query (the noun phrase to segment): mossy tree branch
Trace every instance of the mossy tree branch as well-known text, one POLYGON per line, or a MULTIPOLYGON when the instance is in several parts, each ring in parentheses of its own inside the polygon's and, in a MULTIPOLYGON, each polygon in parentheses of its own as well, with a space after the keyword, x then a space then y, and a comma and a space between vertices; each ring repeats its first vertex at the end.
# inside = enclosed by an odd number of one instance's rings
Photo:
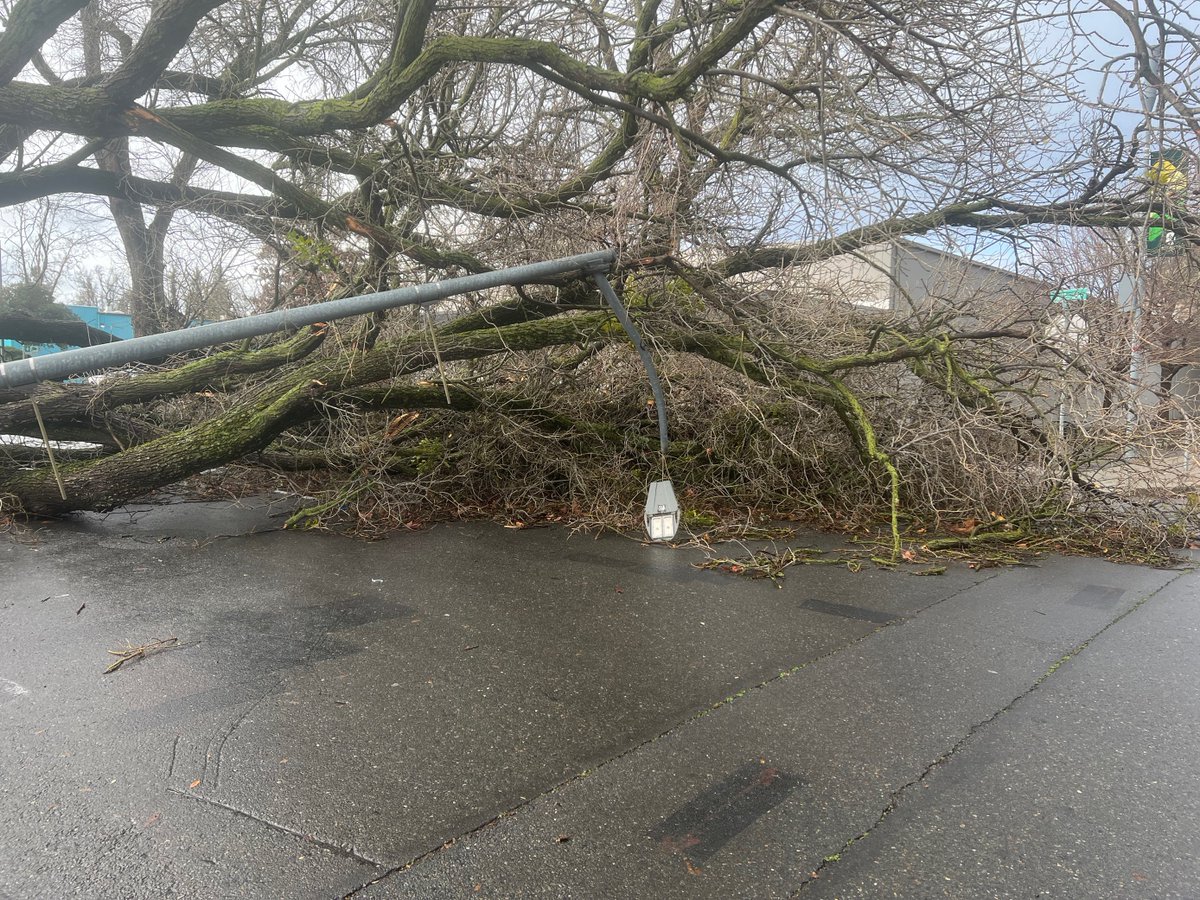
POLYGON ((53 478, 45 471, 0 471, 0 491, 15 495, 29 512, 59 513, 75 509, 106 509, 161 486, 261 450, 284 431, 315 416, 328 395, 419 371, 442 361, 469 359, 507 351, 527 351, 575 341, 598 330, 611 314, 598 312, 523 323, 503 328, 446 336, 436 354, 422 335, 359 352, 347 352, 310 361, 279 375, 259 388, 245 392, 232 406, 210 419, 99 460, 71 463, 60 468, 69 498, 62 501, 53 478))
MULTIPOLYGON (((176 368, 142 374, 136 377, 115 376, 98 385, 53 383, 41 385, 32 396, 38 403, 45 421, 56 426, 75 423, 90 423, 101 430, 108 427, 107 413, 118 408, 204 390, 224 390, 242 376, 269 371, 300 360, 312 353, 324 340, 326 329, 322 327, 305 328, 291 338, 259 350, 225 350, 185 364, 176 368)), ((0 433, 28 434, 36 427, 31 403, 25 399, 0 404, 0 433)), ((57 427, 55 437, 62 436, 57 427)))

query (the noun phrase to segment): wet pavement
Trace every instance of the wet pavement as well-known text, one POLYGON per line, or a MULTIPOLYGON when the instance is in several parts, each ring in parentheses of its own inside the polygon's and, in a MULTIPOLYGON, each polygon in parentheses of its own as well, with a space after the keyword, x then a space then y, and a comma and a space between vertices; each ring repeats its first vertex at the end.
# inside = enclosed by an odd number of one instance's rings
POLYGON ((444 526, 375 543, 278 530, 287 508, 261 502, 176 504, 82 518, 0 541, 0 898, 85 897, 616 897, 1200 897, 1200 575, 1051 556, 1033 566, 977 571, 954 565, 941 577, 838 566, 794 566, 781 587, 694 568, 701 554, 547 529, 511 530, 484 523, 444 526), (104 675, 113 650, 171 636, 180 644, 104 675))

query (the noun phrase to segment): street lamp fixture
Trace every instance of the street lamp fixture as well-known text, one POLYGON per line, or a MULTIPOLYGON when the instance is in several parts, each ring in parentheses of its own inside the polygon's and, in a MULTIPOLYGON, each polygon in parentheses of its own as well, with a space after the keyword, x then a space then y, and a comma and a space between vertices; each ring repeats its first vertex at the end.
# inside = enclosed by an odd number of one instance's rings
MULTIPOLYGON (((595 270, 591 273, 594 281, 616 316, 637 351, 645 369, 654 398, 659 428, 660 450, 663 470, 665 475, 668 447, 669 443, 665 399, 652 357, 644 345, 639 332, 602 270, 595 270)), ((667 542, 673 539, 678 529, 680 517, 679 506, 671 483, 668 479, 651 483, 645 506, 644 521, 647 534, 651 541, 667 542)))
POLYGON ((669 541, 673 539, 678 529, 680 518, 680 510, 670 480, 654 481, 650 486, 645 507, 644 521, 647 534, 652 541, 669 541))

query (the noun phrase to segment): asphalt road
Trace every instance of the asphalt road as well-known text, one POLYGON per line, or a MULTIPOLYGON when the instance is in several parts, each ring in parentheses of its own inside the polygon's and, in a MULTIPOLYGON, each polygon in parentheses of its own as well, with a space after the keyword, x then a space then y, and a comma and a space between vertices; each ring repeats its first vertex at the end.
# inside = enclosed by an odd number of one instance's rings
POLYGON ((0 897, 375 898, 1200 897, 1200 610, 1197 574, 1050 557, 1035 566, 977 571, 955 566, 939 577, 834 566, 793 567, 782 587, 693 568, 700 554, 546 529, 512 531, 486 524, 446 526, 374 543, 279 531, 279 508, 189 503, 79 519, 0 540, 0 897), (169 638, 178 644, 104 675, 114 650, 169 638))

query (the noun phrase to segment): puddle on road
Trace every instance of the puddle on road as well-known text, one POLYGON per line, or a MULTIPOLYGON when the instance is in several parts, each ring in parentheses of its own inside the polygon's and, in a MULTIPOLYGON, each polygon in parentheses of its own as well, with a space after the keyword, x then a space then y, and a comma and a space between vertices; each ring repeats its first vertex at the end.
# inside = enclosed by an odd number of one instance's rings
POLYGON ((759 760, 745 764, 674 813, 649 833, 666 850, 680 853, 691 863, 702 864, 739 834, 783 801, 797 788, 806 784, 802 779, 759 760))
POLYGON ((1066 602, 1071 605, 1097 609, 1112 609, 1126 592, 1123 588, 1101 585, 1087 585, 1066 602))
POLYGON ((222 647, 242 658, 248 667, 258 672, 274 672, 300 666, 307 667, 360 652, 362 645, 344 633, 360 627, 390 621, 405 621, 417 615, 415 608, 385 598, 352 596, 317 604, 272 610, 254 609, 238 609, 219 612, 208 622, 203 639, 207 644, 222 647))

